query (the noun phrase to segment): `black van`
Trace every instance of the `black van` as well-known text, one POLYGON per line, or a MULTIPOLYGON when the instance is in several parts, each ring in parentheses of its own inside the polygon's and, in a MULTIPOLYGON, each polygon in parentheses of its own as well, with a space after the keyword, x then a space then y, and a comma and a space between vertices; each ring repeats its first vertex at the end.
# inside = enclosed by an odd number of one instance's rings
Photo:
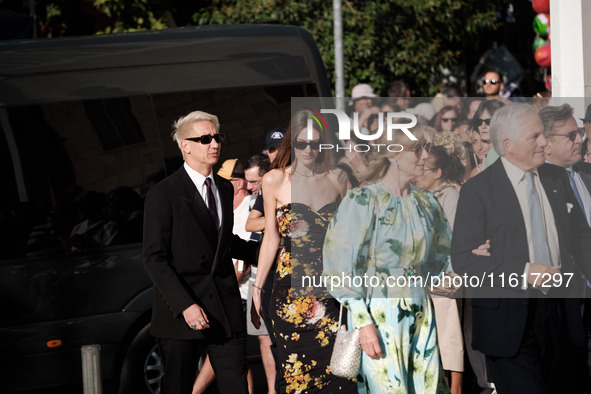
POLYGON ((245 25, 200 27, 92 37, 0 43, 0 169, 3 186, 0 195, 0 297, 0 370, 2 393, 69 384, 82 385, 81 346, 99 344, 103 380, 120 381, 120 393, 157 392, 161 375, 160 360, 149 331, 152 285, 143 267, 141 254, 143 197, 148 188, 181 165, 179 150, 170 138, 171 124, 179 116, 198 109, 217 114, 226 137, 220 163, 227 158, 245 158, 262 150, 267 129, 288 126, 291 97, 331 97, 324 67, 312 36, 302 28, 283 26, 245 25))

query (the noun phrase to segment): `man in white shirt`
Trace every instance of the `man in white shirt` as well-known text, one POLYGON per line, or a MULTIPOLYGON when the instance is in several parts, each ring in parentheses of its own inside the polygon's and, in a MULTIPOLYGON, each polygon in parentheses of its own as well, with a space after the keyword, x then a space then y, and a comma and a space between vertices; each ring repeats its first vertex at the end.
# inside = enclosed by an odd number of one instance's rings
POLYGON ((219 392, 247 394, 246 341, 246 330, 244 314, 231 257, 252 261, 257 246, 232 235, 233 220, 232 207, 233 188, 230 182, 214 174, 211 170, 218 160, 224 135, 219 132, 219 122, 216 116, 200 111, 195 111, 175 121, 173 137, 183 155, 184 163, 180 169, 150 189, 146 197, 143 250, 144 265, 154 284, 154 293, 151 332, 156 338, 164 364, 164 374, 161 388, 163 394, 189 393, 192 389, 201 354, 207 351, 216 374, 219 392))
POLYGON ((475 288, 472 302, 473 322, 473 347, 485 354, 498 393, 545 393, 564 392, 565 385, 571 382, 566 360, 569 315, 565 315, 563 299, 557 299, 564 287, 554 287, 555 275, 566 278, 574 276, 574 265, 571 253, 568 204, 569 198, 565 177, 553 182, 540 178, 537 168, 545 162, 544 152, 547 142, 543 133, 544 127, 535 109, 527 104, 511 104, 496 111, 491 121, 490 134, 495 149, 501 157, 484 171, 463 185, 458 205, 451 248, 452 264, 455 271, 482 280, 482 287, 475 288), (471 251, 489 240, 491 253, 487 255, 476 255, 471 251), (541 278, 550 278, 548 287, 544 287, 541 278))

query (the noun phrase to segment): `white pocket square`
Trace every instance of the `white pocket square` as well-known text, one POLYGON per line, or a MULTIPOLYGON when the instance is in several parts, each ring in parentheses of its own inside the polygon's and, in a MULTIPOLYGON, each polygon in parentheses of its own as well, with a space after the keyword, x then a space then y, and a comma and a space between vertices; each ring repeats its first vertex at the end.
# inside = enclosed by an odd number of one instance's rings
POLYGON ((574 204, 569 203, 565 204, 567 205, 567 210, 569 214, 574 206, 572 205, 574 204))

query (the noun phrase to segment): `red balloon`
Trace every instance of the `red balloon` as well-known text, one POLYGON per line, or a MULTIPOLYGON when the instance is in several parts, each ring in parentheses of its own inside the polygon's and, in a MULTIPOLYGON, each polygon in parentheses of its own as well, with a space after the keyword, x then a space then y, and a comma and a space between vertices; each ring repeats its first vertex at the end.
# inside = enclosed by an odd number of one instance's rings
POLYGON ((532 0, 532 4, 533 8, 536 13, 549 13, 550 11, 550 1, 548 0, 532 0))
POLYGON ((534 54, 535 60, 538 65, 542 67, 550 67, 551 65, 551 50, 549 45, 543 45, 536 50, 534 54))

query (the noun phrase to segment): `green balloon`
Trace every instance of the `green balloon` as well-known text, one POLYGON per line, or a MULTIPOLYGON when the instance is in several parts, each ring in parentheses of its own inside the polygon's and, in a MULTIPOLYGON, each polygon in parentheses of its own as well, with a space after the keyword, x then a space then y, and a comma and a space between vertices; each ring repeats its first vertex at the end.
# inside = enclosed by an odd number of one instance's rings
POLYGON ((532 45, 533 52, 534 52, 540 47, 546 44, 548 42, 543 38, 538 36, 538 37, 535 38, 532 45))
POLYGON ((533 30, 538 34, 542 36, 544 36, 547 34, 548 30, 549 19, 547 15, 541 13, 537 15, 536 16, 533 21, 533 30))

